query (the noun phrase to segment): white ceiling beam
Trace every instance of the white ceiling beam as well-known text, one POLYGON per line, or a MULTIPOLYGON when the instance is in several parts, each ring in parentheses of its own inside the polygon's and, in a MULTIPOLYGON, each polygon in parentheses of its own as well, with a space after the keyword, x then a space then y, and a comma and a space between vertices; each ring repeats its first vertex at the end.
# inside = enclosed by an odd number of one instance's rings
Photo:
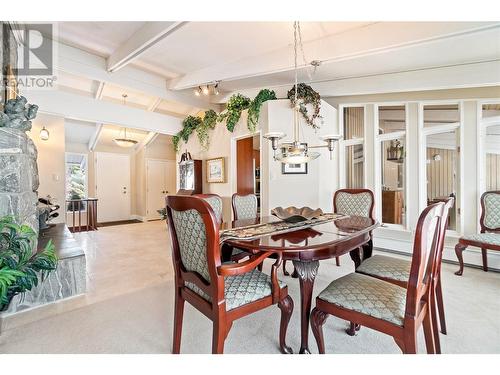
POLYGON ((100 100, 102 98, 104 90, 105 82, 102 82, 102 81, 98 83, 98 86, 95 93, 95 99, 100 100))
POLYGON ((135 150, 136 154, 137 153, 139 152, 146 147, 156 139, 159 134, 155 132, 149 132, 143 140, 136 145, 135 150))
POLYGON ((99 137, 102 131, 103 125, 102 123, 98 123, 97 122, 95 131, 90 140, 88 146, 89 151, 94 151, 99 139, 99 137))
POLYGON ((106 68, 106 62, 105 58, 92 54, 77 48, 53 41, 57 44, 58 57, 54 63, 57 70, 88 79, 111 84, 137 91, 175 103, 180 103, 203 109, 211 109, 219 111, 221 106, 210 102, 201 97, 196 97, 190 90, 182 92, 174 91, 167 88, 167 82, 164 77, 139 69, 129 65, 114 73, 108 72, 106 68))
MULTIPOLYGON (((312 88, 321 93, 322 98, 345 96, 349 96, 419 91, 484 87, 500 86, 500 59, 495 61, 475 63, 410 71, 371 75, 363 77, 345 78, 340 78, 326 81, 311 83, 312 88)), ((290 85, 272 86, 267 88, 274 90, 278 97, 285 97, 290 85)), ((239 90, 241 94, 251 97, 255 96, 260 89, 239 90)), ((220 98, 221 102, 227 101, 233 93, 228 93, 220 98)))
POLYGON ((115 72, 124 67, 128 64, 136 59, 142 54, 155 45, 160 41, 180 28, 181 26, 187 22, 146 22, 144 26, 136 32, 122 45, 115 50, 107 59, 107 70, 110 72, 115 72))
MULTIPOLYGON (((469 34, 496 28, 500 28, 500 22, 431 22, 427 23, 409 22, 381 22, 371 24, 339 34, 335 34, 303 43, 305 55, 312 60, 318 60, 325 64, 390 52, 469 34)), ((169 89, 178 90, 195 87, 216 80, 228 81, 247 78, 293 70, 293 46, 290 45, 264 54, 228 62, 191 72, 181 77, 171 79, 168 84, 169 89)), ((305 66, 301 58, 300 67, 305 66)))
POLYGON ((161 98, 157 98, 148 106, 147 111, 155 111, 157 107, 161 104, 162 100, 161 98))
POLYGON ((173 135, 180 131, 182 126, 182 119, 172 116, 144 110, 112 102, 100 100, 80 95, 59 90, 25 90, 24 93, 30 102, 38 104, 40 113, 45 113, 52 114, 66 118, 96 123, 110 124, 130 128, 149 131, 153 131, 162 134, 173 135))

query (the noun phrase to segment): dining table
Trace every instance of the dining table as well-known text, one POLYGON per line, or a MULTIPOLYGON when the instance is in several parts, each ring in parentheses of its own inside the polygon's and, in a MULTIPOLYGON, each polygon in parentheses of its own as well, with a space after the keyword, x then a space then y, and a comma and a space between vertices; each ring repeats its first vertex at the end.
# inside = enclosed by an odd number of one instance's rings
POLYGON ((264 251, 271 251, 280 254, 283 260, 291 260, 295 268, 294 274, 298 277, 300 289, 301 343, 300 354, 310 353, 308 341, 312 297, 315 279, 318 272, 320 261, 337 257, 349 253, 356 269, 364 258, 371 257, 371 246, 366 246, 372 239, 372 231, 378 227, 379 223, 375 220, 367 217, 337 215, 339 216, 329 221, 317 224, 312 221, 307 225, 283 229, 280 224, 281 220, 274 216, 264 216, 259 218, 233 221, 223 223, 221 229, 221 240, 227 247, 240 249, 253 254, 264 251), (276 231, 253 236, 249 236, 247 228, 265 227, 268 223, 271 230, 276 227, 276 231))

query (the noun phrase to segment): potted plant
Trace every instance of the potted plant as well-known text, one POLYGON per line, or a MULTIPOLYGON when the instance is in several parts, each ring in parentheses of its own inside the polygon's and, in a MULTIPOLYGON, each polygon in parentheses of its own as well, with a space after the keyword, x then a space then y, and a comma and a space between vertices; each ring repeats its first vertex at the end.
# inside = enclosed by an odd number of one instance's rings
POLYGON ((0 219, 0 311, 6 310, 15 295, 26 292, 37 286, 39 282, 39 277, 43 281, 51 271, 55 270, 57 266, 57 259, 54 246, 50 240, 44 250, 34 253, 33 249, 37 235, 33 229, 26 225, 18 225, 12 216, 7 216, 0 219))

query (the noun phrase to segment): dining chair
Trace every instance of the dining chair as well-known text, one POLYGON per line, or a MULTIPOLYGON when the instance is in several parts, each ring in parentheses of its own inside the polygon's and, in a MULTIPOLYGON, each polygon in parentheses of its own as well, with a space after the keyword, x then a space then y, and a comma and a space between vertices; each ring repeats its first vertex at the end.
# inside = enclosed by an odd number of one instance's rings
POLYGON ((243 317, 277 303, 281 313, 281 318, 279 338, 279 346, 282 353, 292 353, 291 349, 286 345, 285 338, 287 326, 293 311, 293 302, 288 293, 287 286, 277 279, 277 270, 281 262, 281 256, 272 252, 262 252, 257 255, 253 255, 246 262, 222 264, 221 260, 218 218, 209 203, 203 198, 191 196, 168 196, 166 200, 167 212, 167 221, 171 236, 172 250, 175 275, 175 301, 173 347, 172 353, 180 353, 184 306, 186 301, 213 321, 212 353, 223 353, 225 340, 234 321, 243 317), (271 277, 259 271, 255 268, 271 255, 278 256, 271 269, 271 277))
POLYGON ((258 202, 257 198, 255 194, 240 194, 236 193, 232 195, 232 206, 233 210, 234 220, 239 220, 254 219, 258 217, 258 202))
POLYGON ((423 326, 427 352, 435 354, 434 338, 431 314, 433 274, 435 270, 436 254, 439 244, 440 224, 444 203, 440 202, 429 206, 421 214, 417 224, 414 242, 410 276, 406 289, 397 285, 359 273, 352 273, 335 280, 326 287, 316 298, 316 305, 311 314, 311 325, 320 353, 325 353, 323 326, 328 316, 332 315, 350 321, 354 321, 364 326, 392 336, 396 343, 404 353, 417 353, 417 331, 423 326))
POLYGON ((480 220, 480 233, 478 233, 461 237, 455 248, 455 252, 459 262, 459 270, 454 273, 460 277, 463 273, 464 265, 462 252, 469 246, 473 246, 481 248, 482 256, 483 269, 486 273, 488 270, 487 255, 487 249, 500 251, 500 191, 487 191, 481 195, 481 206, 482 210, 480 220))
MULTIPOLYGON (((333 204, 334 212, 346 215, 368 217, 374 219, 374 195, 372 191, 368 189, 339 189, 334 193, 333 204)), ((371 256, 373 245, 372 238, 363 248, 363 259, 371 256)), ((351 252, 356 267, 360 264, 361 260, 356 251, 351 252)), ((336 259, 337 267, 341 264, 338 256, 336 259)))
MULTIPOLYGON (((411 261, 404 259, 381 255, 374 255, 363 262, 355 271, 363 274, 373 277, 407 288, 410 275, 411 261)), ((439 313, 439 325, 442 333, 447 335, 441 279, 441 267, 446 231, 448 224, 448 217, 449 211, 454 204, 454 198, 450 197, 444 203, 443 213, 440 224, 440 232, 436 256, 433 289, 434 298, 432 308, 432 318, 436 319, 438 310, 439 313)), ((437 320, 434 321, 435 331, 436 352, 439 354, 441 352, 439 336, 437 326, 437 320)))

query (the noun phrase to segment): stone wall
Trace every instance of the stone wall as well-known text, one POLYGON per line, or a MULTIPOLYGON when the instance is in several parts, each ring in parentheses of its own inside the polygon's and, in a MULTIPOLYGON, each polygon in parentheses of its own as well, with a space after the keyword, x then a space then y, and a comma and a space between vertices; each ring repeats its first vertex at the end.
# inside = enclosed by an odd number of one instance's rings
POLYGON ((37 153, 35 145, 25 132, 21 130, 10 128, 0 128, 0 217, 7 215, 12 215, 22 224, 27 224, 38 232, 38 221, 36 205, 37 201, 38 177, 38 173, 36 161, 37 153))

